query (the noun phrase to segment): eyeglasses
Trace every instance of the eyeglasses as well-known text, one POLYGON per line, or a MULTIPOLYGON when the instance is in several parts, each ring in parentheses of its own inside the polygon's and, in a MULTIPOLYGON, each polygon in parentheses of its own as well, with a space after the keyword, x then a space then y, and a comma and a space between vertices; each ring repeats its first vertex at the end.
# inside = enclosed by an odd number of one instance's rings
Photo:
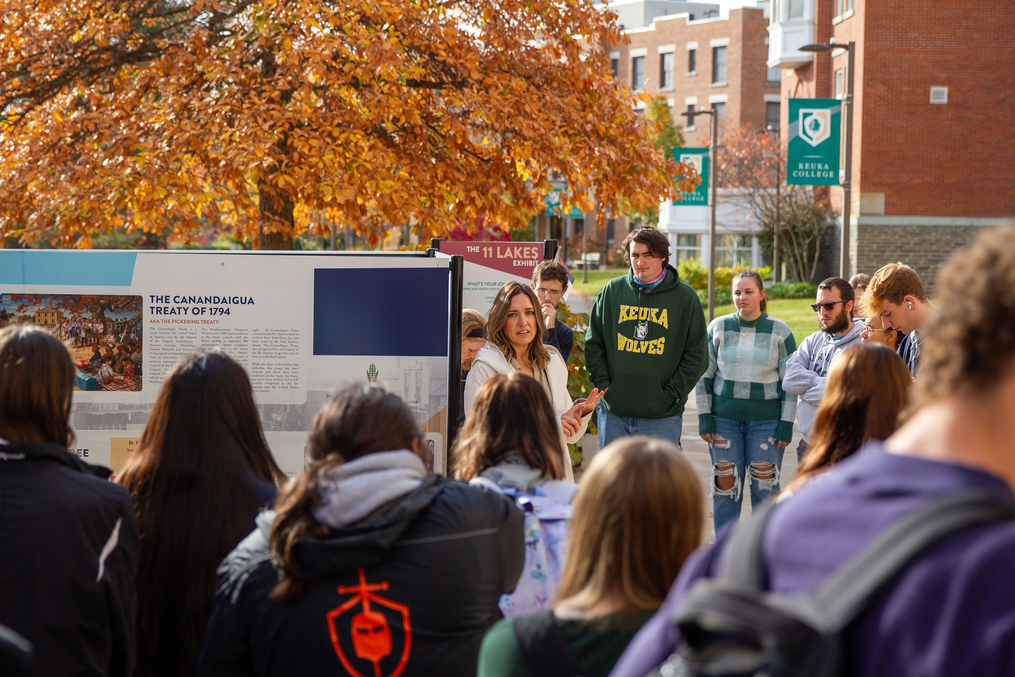
POLYGON ((844 300, 839 300, 841 301, 820 303, 811 304, 811 307, 814 312, 818 312, 821 308, 827 311, 832 311, 837 303, 838 304, 848 302, 844 300))
POLYGON ((872 337, 875 332, 880 331, 893 331, 893 328, 876 328, 870 325, 864 325, 861 330, 864 335, 868 338, 872 337))
POLYGON ((537 295, 543 296, 544 295, 552 297, 557 297, 563 295, 563 290, 552 290, 544 288, 537 288, 536 291, 537 295))

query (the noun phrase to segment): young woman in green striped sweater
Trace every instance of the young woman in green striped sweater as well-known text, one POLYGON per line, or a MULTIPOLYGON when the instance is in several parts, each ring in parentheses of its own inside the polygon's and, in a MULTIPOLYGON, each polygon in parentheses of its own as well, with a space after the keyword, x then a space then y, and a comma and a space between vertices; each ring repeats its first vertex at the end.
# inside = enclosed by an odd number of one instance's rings
POLYGON ((780 473, 784 450, 791 440, 797 395, 787 393, 781 388, 787 359, 796 348, 795 339, 786 323, 768 316, 762 280, 756 271, 739 272, 733 279, 732 294, 737 313, 716 318, 708 327, 709 366, 695 388, 699 419, 699 434, 708 443, 713 466, 712 496, 714 525, 717 531, 728 521, 738 518, 741 510, 745 473, 749 470, 752 507, 756 507, 770 495, 780 491, 780 473))

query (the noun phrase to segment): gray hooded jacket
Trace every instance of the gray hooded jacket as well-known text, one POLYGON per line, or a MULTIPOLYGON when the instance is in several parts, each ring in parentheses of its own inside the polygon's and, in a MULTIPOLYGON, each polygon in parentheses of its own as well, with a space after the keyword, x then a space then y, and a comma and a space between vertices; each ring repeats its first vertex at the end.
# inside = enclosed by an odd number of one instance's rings
POLYGON ((856 318, 850 332, 838 340, 823 331, 816 332, 807 337, 787 360, 783 386, 784 391, 799 395, 796 412, 797 416, 797 425, 802 434, 804 441, 809 443, 815 414, 824 392, 826 375, 833 360, 841 351, 860 342, 863 319, 856 318))

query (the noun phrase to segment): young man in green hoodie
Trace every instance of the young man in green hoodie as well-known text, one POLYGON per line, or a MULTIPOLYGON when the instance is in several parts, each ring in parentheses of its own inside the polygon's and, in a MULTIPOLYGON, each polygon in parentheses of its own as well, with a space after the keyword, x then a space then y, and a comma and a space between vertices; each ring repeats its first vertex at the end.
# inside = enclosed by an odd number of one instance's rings
POLYGON ((600 449, 621 436, 642 434, 659 437, 680 445, 684 404, 708 365, 706 324, 701 304, 695 291, 680 280, 676 269, 668 263, 670 253, 668 237, 654 228, 642 227, 633 231, 623 242, 625 260, 632 268, 628 274, 610 281, 597 296, 591 313, 585 348, 586 365, 594 385, 606 393, 597 406, 600 449))

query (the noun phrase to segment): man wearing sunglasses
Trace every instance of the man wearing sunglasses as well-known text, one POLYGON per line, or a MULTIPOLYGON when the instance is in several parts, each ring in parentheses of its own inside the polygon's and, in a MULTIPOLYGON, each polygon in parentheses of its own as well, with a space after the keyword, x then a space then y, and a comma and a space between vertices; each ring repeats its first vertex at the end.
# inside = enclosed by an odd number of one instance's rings
POLYGON ((808 447, 815 414, 824 392, 825 376, 834 358, 844 349, 861 341, 862 320, 854 322, 853 311, 855 302, 853 289, 847 281, 838 277, 830 277, 818 285, 816 303, 810 307, 817 313, 820 330, 805 339, 787 361, 783 387, 785 391, 799 396, 797 407, 797 425, 803 435, 797 447, 797 457, 799 463, 808 447))

